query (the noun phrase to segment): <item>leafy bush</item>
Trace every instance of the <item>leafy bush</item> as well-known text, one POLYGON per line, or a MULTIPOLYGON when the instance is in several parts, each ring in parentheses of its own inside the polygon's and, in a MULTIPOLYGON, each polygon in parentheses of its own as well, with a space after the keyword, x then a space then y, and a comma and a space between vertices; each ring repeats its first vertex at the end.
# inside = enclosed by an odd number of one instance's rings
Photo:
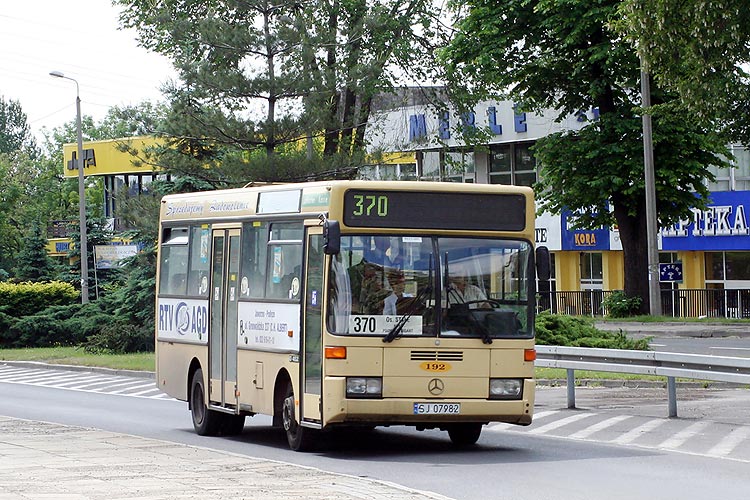
POLYGON ((18 318, 14 318, 0 313, 0 345, 13 348, 28 347, 45 347, 61 345, 65 346, 78 345, 85 341, 88 337, 97 333, 101 327, 111 321, 111 316, 100 309, 96 303, 91 303, 84 305, 76 303, 66 306, 52 306, 36 314, 18 318))
POLYGON ((151 328, 147 328, 122 321, 108 323, 102 326, 97 333, 90 336, 83 344, 85 350, 94 353, 102 352, 119 354, 137 352, 148 352, 153 351, 154 346, 153 331, 151 328))
POLYGON ((75 290, 73 286, 68 283, 58 281, 33 283, 29 282, 17 283, 0 282, 0 304, 6 306, 5 313, 18 318, 33 315, 51 306, 68 305, 77 301, 79 297, 79 292, 75 290))
POLYGON ((633 316, 639 314, 642 301, 640 297, 634 296, 630 297, 625 294, 624 291, 618 290, 606 297, 602 302, 602 307, 609 312, 608 315, 613 318, 621 318, 633 316))
POLYGON ((575 316, 556 315, 546 311, 539 314, 536 319, 536 343, 542 345, 549 345, 639 350, 649 350, 649 338, 635 340, 627 337, 622 331, 614 333, 600 330, 595 327, 593 319, 575 316))

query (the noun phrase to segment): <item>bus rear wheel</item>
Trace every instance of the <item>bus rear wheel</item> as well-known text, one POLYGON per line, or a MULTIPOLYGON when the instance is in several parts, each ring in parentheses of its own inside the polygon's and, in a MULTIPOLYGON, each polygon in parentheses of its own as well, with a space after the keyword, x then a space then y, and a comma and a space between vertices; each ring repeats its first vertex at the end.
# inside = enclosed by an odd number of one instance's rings
POLYGON ((452 443, 456 446, 463 447, 474 445, 479 439, 482 429, 482 423, 464 423, 462 424, 452 424, 447 430, 452 443))
POLYGON ((199 368, 194 373, 191 381, 190 392, 190 406, 193 425, 197 434, 203 436, 212 436, 218 434, 222 426, 222 414, 209 409, 206 402, 202 370, 199 368))
POLYGON ((291 384, 288 384, 282 406, 282 419, 283 427, 286 433, 288 443, 290 448, 295 451, 309 451, 314 447, 316 435, 316 430, 303 427, 297 422, 296 415, 296 411, 295 396, 291 384))

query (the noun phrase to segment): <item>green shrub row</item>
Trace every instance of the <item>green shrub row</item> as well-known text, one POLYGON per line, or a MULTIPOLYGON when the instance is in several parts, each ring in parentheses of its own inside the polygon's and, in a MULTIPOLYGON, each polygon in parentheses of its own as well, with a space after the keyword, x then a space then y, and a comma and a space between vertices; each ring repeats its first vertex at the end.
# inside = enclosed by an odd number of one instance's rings
POLYGON ((0 311, 8 315, 19 318, 36 314, 52 306, 62 306, 75 303, 79 298, 79 292, 69 283, 58 281, 50 282, 26 282, 18 283, 0 282, 0 311))
POLYGON ((112 315, 102 310, 96 302, 83 305, 75 303, 67 306, 53 306, 34 314, 18 318, 0 311, 0 347, 9 348, 67 346, 82 346, 90 351, 119 353, 153 351, 153 323, 139 326, 121 320, 113 319, 112 315))
POLYGON ((649 350, 649 345, 650 338, 636 339, 629 338, 622 332, 609 332, 596 329, 593 318, 574 316, 556 315, 546 311, 539 314, 536 319, 536 343, 542 345, 552 345, 582 347, 640 350, 649 350))

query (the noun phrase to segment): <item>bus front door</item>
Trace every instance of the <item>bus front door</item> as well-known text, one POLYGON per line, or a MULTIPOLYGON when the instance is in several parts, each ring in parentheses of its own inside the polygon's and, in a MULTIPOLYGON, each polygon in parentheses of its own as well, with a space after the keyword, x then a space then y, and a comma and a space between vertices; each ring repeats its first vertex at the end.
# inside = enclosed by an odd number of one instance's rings
POLYGON ((237 408, 236 386, 237 374, 237 309, 239 292, 240 229, 214 229, 213 234, 211 311, 210 316, 209 356, 209 370, 210 376, 209 397, 212 404, 237 408))
POLYGON ((303 345, 301 384, 303 394, 301 411, 302 421, 318 425, 322 425, 321 410, 322 378, 323 369, 322 340, 323 272, 324 260, 322 227, 308 227, 307 239, 305 286, 303 345))

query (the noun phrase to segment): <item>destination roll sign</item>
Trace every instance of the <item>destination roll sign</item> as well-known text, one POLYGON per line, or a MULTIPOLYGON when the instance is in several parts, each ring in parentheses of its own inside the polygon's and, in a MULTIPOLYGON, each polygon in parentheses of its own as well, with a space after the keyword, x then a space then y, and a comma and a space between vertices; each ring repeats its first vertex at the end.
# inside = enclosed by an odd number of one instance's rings
POLYGON ((511 194, 470 193, 356 190, 347 190, 344 197, 344 225, 351 227, 363 227, 417 229, 445 229, 464 230, 517 231, 524 230, 526 221, 525 200, 523 195, 511 194))

